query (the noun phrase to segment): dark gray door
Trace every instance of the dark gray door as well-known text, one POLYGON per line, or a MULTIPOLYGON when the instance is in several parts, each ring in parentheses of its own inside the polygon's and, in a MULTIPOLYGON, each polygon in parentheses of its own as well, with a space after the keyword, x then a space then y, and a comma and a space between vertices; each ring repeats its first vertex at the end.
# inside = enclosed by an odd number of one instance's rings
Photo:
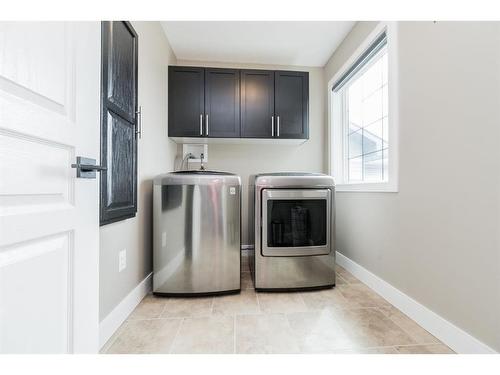
POLYGON ((100 224, 102 225, 135 216, 137 209, 137 77, 138 51, 138 36, 129 22, 115 21, 111 22, 102 22, 102 44, 101 113, 101 164, 108 169, 101 173, 100 184, 100 224))
POLYGON ((274 104, 274 72, 262 70, 241 70, 241 137, 252 138, 271 138, 274 132, 273 126, 274 104))
POLYGON ((279 138, 308 138, 308 98, 309 94, 308 81, 308 72, 277 71, 275 74, 275 117, 276 131, 275 136, 279 138))
POLYGON ((225 69, 207 68, 205 71, 205 118, 204 135, 210 137, 240 137, 240 74, 239 70, 233 69, 225 69))
POLYGON ((169 66, 169 73, 168 102, 169 137, 198 137, 204 135, 204 68, 194 67, 185 67, 169 66))

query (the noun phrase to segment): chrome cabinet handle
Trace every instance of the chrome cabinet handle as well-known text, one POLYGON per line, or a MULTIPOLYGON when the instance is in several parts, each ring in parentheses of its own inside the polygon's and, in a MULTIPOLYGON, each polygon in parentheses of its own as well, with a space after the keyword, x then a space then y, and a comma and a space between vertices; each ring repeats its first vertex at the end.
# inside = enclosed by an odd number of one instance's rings
POLYGON ((277 119, 277 137, 281 136, 280 135, 280 117, 278 114, 277 119))
POLYGON ((96 179, 96 171, 105 171, 108 169, 102 166, 96 165, 96 160, 94 159, 77 156, 75 164, 71 164, 71 168, 76 168, 77 174, 77 178, 87 178, 96 179))
POLYGON ((203 114, 200 114, 200 136, 203 136, 203 114))
POLYGON ((210 115, 206 114, 206 118, 205 122, 206 132, 205 136, 208 136, 209 134, 209 116, 210 115))
POLYGON ((139 139, 143 138, 142 137, 142 106, 139 106, 139 110, 137 112, 136 110, 137 120, 137 125, 136 132, 135 132, 139 139))
POLYGON ((271 116, 271 125, 272 137, 274 137, 274 116, 275 115, 271 116))

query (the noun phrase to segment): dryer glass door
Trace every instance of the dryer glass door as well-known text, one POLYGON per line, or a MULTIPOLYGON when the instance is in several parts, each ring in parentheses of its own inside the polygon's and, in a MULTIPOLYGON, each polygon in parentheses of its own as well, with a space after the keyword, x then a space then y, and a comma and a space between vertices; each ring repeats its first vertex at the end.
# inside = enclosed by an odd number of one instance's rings
POLYGON ((330 250, 330 221, 331 193, 329 189, 263 189, 262 194, 262 256, 303 256, 328 254, 330 250))

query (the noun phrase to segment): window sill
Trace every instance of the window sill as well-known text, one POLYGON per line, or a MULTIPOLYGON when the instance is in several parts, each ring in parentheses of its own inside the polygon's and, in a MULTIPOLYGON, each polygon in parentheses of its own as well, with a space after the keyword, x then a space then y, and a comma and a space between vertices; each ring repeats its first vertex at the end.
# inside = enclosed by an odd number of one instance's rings
POLYGON ((398 186, 393 183, 359 183, 357 184, 336 184, 335 188, 336 192, 377 192, 398 193, 398 186))

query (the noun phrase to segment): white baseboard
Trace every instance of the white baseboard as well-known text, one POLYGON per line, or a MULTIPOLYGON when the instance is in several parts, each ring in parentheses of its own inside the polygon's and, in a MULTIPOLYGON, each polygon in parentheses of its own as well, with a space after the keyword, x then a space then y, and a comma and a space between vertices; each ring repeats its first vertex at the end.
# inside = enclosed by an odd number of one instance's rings
POLYGON ((151 291, 152 273, 151 273, 143 280, 100 322, 99 333, 100 348, 102 348, 109 339, 146 295, 151 291))
POLYGON ((447 345, 457 353, 480 354, 497 353, 493 349, 421 304, 358 264, 337 251, 336 254, 336 262, 380 295, 397 308, 416 322, 425 329, 447 345))

